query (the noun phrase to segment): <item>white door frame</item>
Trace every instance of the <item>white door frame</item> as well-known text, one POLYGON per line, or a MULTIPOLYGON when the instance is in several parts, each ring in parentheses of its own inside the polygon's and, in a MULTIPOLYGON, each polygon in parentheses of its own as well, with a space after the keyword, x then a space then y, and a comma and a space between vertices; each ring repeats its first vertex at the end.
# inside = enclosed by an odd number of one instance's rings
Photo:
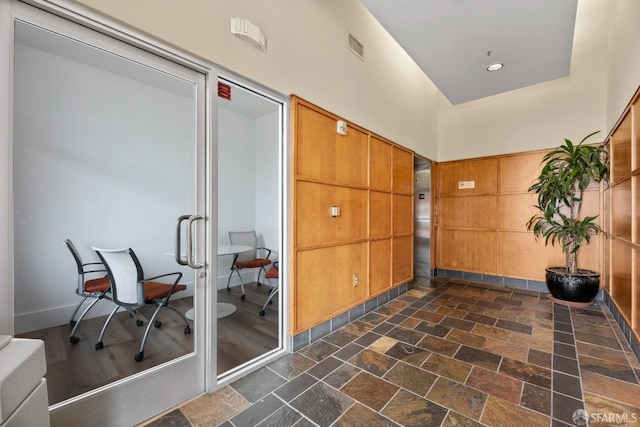
POLYGON ((47 28, 64 29, 64 33, 91 43, 104 43, 105 35, 128 45, 110 46, 124 56, 143 57, 146 64, 154 61, 153 57, 167 59, 202 75, 205 82, 204 96, 197 100, 199 106, 197 131, 200 148, 197 169, 202 175, 206 169, 206 196, 193 213, 205 215, 205 221, 196 222, 196 234, 206 238, 195 239, 198 261, 205 264, 196 281, 196 315, 194 333, 194 353, 185 356, 85 394, 52 407, 50 412, 52 425, 133 425, 205 391, 210 391, 217 386, 212 356, 215 345, 213 334, 215 322, 213 307, 216 298, 209 291, 211 278, 217 277, 217 256, 206 243, 217 241, 216 212, 217 189, 213 177, 217 176, 217 69, 214 65, 188 55, 70 3, 59 1, 32 0, 28 5, 20 0, 0 1, 0 65, 0 128, 5 130, 0 135, 0 170, 6 170, 0 176, 0 199, 7 208, 0 210, 0 334, 14 335, 13 283, 12 145, 13 101, 13 21, 17 19, 47 28))

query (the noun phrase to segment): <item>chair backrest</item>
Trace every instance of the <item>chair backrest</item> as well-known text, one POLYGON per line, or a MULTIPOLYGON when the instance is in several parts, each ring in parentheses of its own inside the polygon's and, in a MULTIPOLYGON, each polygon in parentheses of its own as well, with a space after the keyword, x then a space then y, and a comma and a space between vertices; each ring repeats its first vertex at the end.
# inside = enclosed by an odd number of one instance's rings
POLYGON ((241 245, 253 247, 252 251, 245 252, 238 254, 237 261, 244 261, 256 259, 257 255, 257 236, 255 231, 248 231, 240 232, 228 231, 229 237, 231 245, 241 245))
POLYGON ((142 282, 144 276, 140 262, 131 248, 123 249, 104 249, 93 247, 91 248, 96 252, 106 267, 109 278, 111 282, 111 291, 114 302, 119 305, 128 306, 144 306, 144 286, 142 282))
POLYGON ((71 253, 76 263, 78 276, 77 277, 77 290, 76 292, 80 295, 82 295, 84 291, 84 285, 85 281, 84 272, 84 267, 83 262, 79 253, 77 249, 70 239, 66 239, 64 242, 71 253))

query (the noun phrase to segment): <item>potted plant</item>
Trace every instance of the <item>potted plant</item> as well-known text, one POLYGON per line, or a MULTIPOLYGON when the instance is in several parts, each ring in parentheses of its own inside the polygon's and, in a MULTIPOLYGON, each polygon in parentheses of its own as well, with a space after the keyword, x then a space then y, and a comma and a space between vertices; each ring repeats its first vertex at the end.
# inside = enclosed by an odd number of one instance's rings
POLYGON ((533 232, 536 239, 545 238, 545 244, 560 245, 565 255, 566 263, 565 267, 550 267, 546 269, 546 282, 552 298, 563 301, 590 304, 595 297, 600 287, 599 273, 577 268, 577 255, 583 244, 588 244, 592 236, 604 231, 595 221, 598 216, 580 216, 584 190, 593 182, 597 183, 607 179, 609 170, 609 156, 603 144, 593 145, 583 144, 587 139, 599 132, 599 130, 588 135, 577 146, 566 138, 564 144, 552 150, 543 157, 541 173, 528 190, 537 193, 538 203, 535 207, 539 210, 527 223, 527 229, 533 232))

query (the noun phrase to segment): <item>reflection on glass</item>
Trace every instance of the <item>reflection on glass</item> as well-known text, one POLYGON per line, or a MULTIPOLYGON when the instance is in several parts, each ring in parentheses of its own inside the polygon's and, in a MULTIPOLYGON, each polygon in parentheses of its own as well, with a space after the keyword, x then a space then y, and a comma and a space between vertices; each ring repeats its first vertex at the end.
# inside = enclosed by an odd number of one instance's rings
MULTIPOLYGON (((70 339, 72 312, 81 298, 76 294, 78 275, 75 261, 64 243, 67 238, 72 240, 84 262, 98 262, 92 247, 134 249, 144 267, 146 277, 181 270, 187 290, 176 296, 174 305, 185 311, 193 306, 194 273, 165 254, 175 247, 175 222, 180 215, 194 211, 195 84, 27 24, 16 23, 13 170, 14 214, 14 254, 15 336, 44 339, 46 346, 49 403, 54 404, 193 351, 193 337, 184 333, 184 322, 169 310, 161 314, 162 326, 152 330, 146 344, 144 360, 139 363, 134 360, 144 330, 129 313, 123 310, 113 320, 103 340, 103 350, 94 348, 106 315, 114 306, 109 300, 100 300, 79 326, 75 335, 78 340, 70 339)), ((140 309, 136 314, 145 326, 152 312, 140 309)))
MULTIPOLYGON (((217 371, 219 375, 234 369, 280 346, 279 326, 281 315, 280 299, 277 294, 260 315, 272 288, 277 285, 277 279, 264 279, 264 271, 260 279, 261 285, 257 285, 258 269, 240 269, 246 297, 242 299, 241 281, 235 272, 229 280, 235 252, 226 249, 230 243, 229 232, 255 231, 257 238, 257 246, 270 249, 268 271, 278 261, 280 228, 279 175, 279 150, 281 135, 280 121, 281 105, 235 84, 228 82, 221 82, 229 87, 230 99, 219 98, 218 169, 218 243, 220 249, 218 255, 218 314, 217 371), (231 288, 226 289, 228 280, 231 288)), ((264 258, 269 253, 259 249, 256 256, 264 258)))

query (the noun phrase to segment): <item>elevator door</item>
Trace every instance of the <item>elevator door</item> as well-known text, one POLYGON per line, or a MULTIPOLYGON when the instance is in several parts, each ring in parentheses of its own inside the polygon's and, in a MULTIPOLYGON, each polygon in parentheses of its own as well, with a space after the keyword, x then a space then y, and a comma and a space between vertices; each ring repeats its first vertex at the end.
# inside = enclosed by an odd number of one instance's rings
POLYGON ((414 276, 430 277, 430 246, 431 208, 431 166, 429 161, 415 157, 414 168, 414 238, 414 276))

